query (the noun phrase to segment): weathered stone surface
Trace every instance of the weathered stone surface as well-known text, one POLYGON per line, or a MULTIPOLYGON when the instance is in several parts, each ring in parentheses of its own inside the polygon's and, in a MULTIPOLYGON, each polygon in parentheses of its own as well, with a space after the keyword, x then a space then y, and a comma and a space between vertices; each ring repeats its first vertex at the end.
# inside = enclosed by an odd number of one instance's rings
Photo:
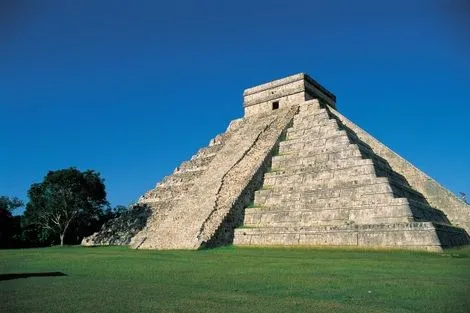
POLYGON ((375 248, 388 248, 415 249, 433 251, 439 251, 443 248, 468 244, 468 238, 465 233, 454 227, 426 222, 412 222, 408 223, 373 224, 369 225, 334 225, 311 227, 294 226, 290 227, 276 227, 242 228, 235 230, 235 244, 240 245, 267 246, 296 245, 331 246, 351 246, 375 248))
POLYGON ((151 214, 151 209, 145 205, 134 205, 124 212, 118 217, 109 221, 103 225, 101 230, 88 237, 84 238, 81 244, 85 246, 108 245, 128 245, 130 242, 132 237, 145 227, 147 220, 151 214))
POLYGON ((314 98, 320 99, 334 108, 335 106, 336 97, 317 82, 304 73, 294 75, 244 90, 244 98, 245 116, 249 116, 272 111, 274 102, 277 102, 279 108, 284 108, 301 103, 314 98))
MULTIPOLYGON (((263 187, 255 192, 254 207, 245 210, 244 226, 235 232, 234 244, 241 245, 334 245, 407 248, 433 250, 470 243, 466 230, 453 226, 445 214, 445 208, 436 209, 422 192, 407 181, 410 170, 416 177, 415 168, 396 171, 397 166, 407 167, 398 156, 389 163, 389 154, 383 152, 386 148, 343 117, 328 105, 317 100, 311 100, 302 103, 291 127, 287 130, 285 140, 279 143, 279 155, 273 157, 271 172, 265 174, 263 187)), ((464 223, 470 212, 467 205, 466 216, 461 209, 460 222, 464 223)))
POLYGON ((451 192, 442 186, 437 182, 383 144, 342 115, 333 108, 328 107, 328 109, 334 119, 343 125, 349 133, 353 133, 359 139, 369 146, 375 155, 387 161, 391 169, 395 172, 406 178, 407 181, 412 188, 422 194, 430 205, 441 209, 447 216, 453 225, 464 228, 469 234, 470 230, 470 206, 459 199, 451 192))
POLYGON ((245 117, 231 122, 225 133, 217 136, 189 160, 184 162, 158 184, 139 199, 138 207, 147 207, 146 214, 130 213, 106 224, 100 232, 84 240, 84 245, 105 244, 128 244, 139 249, 195 249, 231 243, 238 245, 319 245, 419 249, 434 251, 449 247, 469 244, 470 208, 451 193, 340 114, 335 109, 335 96, 305 74, 299 74, 248 89, 244 93, 245 117), (135 219, 136 215, 147 218, 135 219))
POLYGON ((230 137, 225 141, 224 145, 211 162, 207 169, 197 178, 192 186, 183 197, 174 202, 166 217, 157 224, 150 220, 146 228, 132 239, 132 246, 136 248, 175 249, 195 249, 205 246, 211 246, 228 243, 232 236, 233 230, 223 226, 227 223, 232 224, 232 228, 241 223, 243 214, 243 209, 251 200, 251 196, 254 190, 250 183, 254 180, 262 182, 255 177, 262 175, 271 152, 276 146, 278 139, 289 124, 297 110, 297 106, 284 109, 278 109, 276 113, 245 118, 235 131, 231 131, 230 137), (222 227, 225 231, 221 232, 222 227))
MULTIPOLYGON (((183 162, 181 166, 175 169, 172 175, 166 177, 153 189, 143 195, 135 206, 127 212, 119 217, 106 223, 100 231, 86 238, 82 241, 82 245, 129 245, 132 238, 144 228, 149 220, 157 224, 166 216, 171 208, 173 203, 186 194, 193 184, 195 179, 205 171, 210 162, 221 148, 229 135, 227 133, 217 136, 211 140, 208 147, 200 149, 197 154, 192 157, 190 161, 183 162)), ((230 126, 232 130, 236 129, 237 122, 230 126)))

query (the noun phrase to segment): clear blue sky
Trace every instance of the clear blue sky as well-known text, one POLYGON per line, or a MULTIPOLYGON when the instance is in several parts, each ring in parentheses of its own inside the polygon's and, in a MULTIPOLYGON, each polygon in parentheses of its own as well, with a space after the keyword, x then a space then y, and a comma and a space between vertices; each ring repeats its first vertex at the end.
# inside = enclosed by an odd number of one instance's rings
POLYGON ((464 1, 368 1, 98 1, 35 1, 1 0, 0 6, 0 195, 17 196, 25 200, 29 185, 42 180, 47 171, 74 166, 82 170, 93 169, 101 173, 105 180, 109 199, 113 205, 131 203, 216 135, 224 131, 230 120, 242 116, 242 93, 245 88, 298 72, 306 72, 336 94, 338 110, 454 192, 470 192, 470 133, 469 129, 470 81, 469 5, 464 1))

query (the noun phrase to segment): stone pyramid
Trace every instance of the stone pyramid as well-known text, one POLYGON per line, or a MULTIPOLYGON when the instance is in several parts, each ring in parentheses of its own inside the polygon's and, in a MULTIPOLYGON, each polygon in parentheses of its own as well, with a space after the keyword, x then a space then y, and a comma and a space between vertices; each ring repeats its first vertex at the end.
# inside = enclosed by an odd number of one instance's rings
POLYGON ((450 192, 336 111, 335 96, 305 74, 298 74, 245 90, 244 95, 245 117, 231 122, 225 133, 214 138, 207 147, 202 149, 189 161, 185 162, 153 189, 145 194, 130 212, 140 213, 143 206, 149 208, 150 215, 137 230, 132 214, 126 214, 127 221, 111 221, 98 233, 84 239, 83 244, 129 244, 135 248, 160 249, 196 249, 233 243, 237 245, 313 245, 369 247, 431 250, 469 244, 470 218, 470 207, 450 192), (126 231, 126 225, 132 225, 132 231, 126 231))

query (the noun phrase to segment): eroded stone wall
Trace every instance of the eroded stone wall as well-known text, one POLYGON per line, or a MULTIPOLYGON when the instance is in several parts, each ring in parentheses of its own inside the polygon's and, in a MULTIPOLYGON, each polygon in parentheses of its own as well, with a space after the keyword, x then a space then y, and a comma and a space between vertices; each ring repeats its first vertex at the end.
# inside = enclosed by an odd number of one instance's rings
POLYGON ((335 106, 336 97, 317 82, 304 73, 300 73, 284 78, 280 79, 248 89, 244 90, 244 100, 245 116, 250 116, 271 111, 275 102, 279 108, 286 108, 293 105, 297 105, 307 100, 316 99, 320 99, 334 108, 335 106))
POLYGON ((164 177, 155 187, 144 194, 134 206, 122 215, 104 224, 101 230, 83 240, 82 245, 90 246, 97 245, 129 245, 132 238, 142 231, 150 221, 155 226, 160 224, 171 211, 174 202, 184 196, 193 185, 196 178, 204 173, 213 159, 225 142, 241 123, 241 118, 231 122, 226 132, 211 139, 208 146, 200 149, 190 160, 182 162, 174 171, 171 175, 164 177))
POLYGON ((144 204, 135 204, 119 216, 106 222, 102 227, 100 231, 95 233, 88 237, 83 238, 81 245, 86 246, 109 245, 129 245, 134 236, 145 227, 147 221, 153 210, 148 206, 144 204))
POLYGON ((305 74, 298 74, 245 90, 244 97, 245 117, 231 122, 226 132, 210 141, 209 146, 202 149, 140 198, 134 210, 104 225, 101 231, 85 239, 83 245, 111 244, 127 244, 140 249, 195 249, 233 243, 240 245, 327 245, 436 250, 469 243, 470 207, 458 199, 450 192, 343 116, 335 110, 335 96, 305 74))
POLYGON ((392 169, 396 172, 404 176, 410 185, 424 196, 431 206, 438 208, 445 213, 453 225, 464 228, 470 234, 470 206, 459 199, 451 192, 445 188, 432 178, 420 170, 369 134, 332 108, 328 106, 328 109, 335 118, 350 129, 364 142, 371 147, 375 154, 387 160, 392 169))
POLYGON ((194 183, 181 198, 171 204, 167 214, 157 223, 151 220, 145 229, 132 239, 131 245, 136 248, 163 249, 197 249, 206 244, 213 245, 223 239, 212 240, 217 233, 219 238, 229 238, 220 235, 221 226, 224 220, 227 222, 227 217, 231 215, 233 220, 241 220, 237 215, 242 214, 242 208, 250 198, 248 191, 250 184, 257 177, 256 173, 262 168, 269 153, 275 146, 281 134, 289 124, 297 110, 296 106, 284 109, 280 109, 270 114, 262 114, 251 117, 246 117, 231 134, 205 171, 195 179, 194 183))
POLYGON ((255 192, 254 206, 245 210, 244 226, 235 230, 234 245, 304 245, 357 246, 410 249, 420 249, 436 251, 448 247, 469 244, 468 234, 462 229, 452 225, 444 212, 432 206, 423 194, 413 188, 409 183, 406 176, 395 171, 387 159, 374 152, 373 148, 356 134, 356 130, 347 126, 332 113, 331 109, 316 100, 301 103, 298 115, 294 117, 292 126, 286 130, 286 137, 279 145, 279 155, 272 157, 272 169, 264 175, 263 187, 255 192))

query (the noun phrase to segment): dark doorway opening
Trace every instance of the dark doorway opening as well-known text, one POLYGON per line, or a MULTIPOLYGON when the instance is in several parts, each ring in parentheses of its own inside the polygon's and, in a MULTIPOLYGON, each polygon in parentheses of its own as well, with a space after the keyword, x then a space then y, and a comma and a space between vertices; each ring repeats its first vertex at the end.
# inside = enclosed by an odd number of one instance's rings
POLYGON ((272 103, 272 110, 276 110, 279 109, 279 101, 276 101, 272 103))

